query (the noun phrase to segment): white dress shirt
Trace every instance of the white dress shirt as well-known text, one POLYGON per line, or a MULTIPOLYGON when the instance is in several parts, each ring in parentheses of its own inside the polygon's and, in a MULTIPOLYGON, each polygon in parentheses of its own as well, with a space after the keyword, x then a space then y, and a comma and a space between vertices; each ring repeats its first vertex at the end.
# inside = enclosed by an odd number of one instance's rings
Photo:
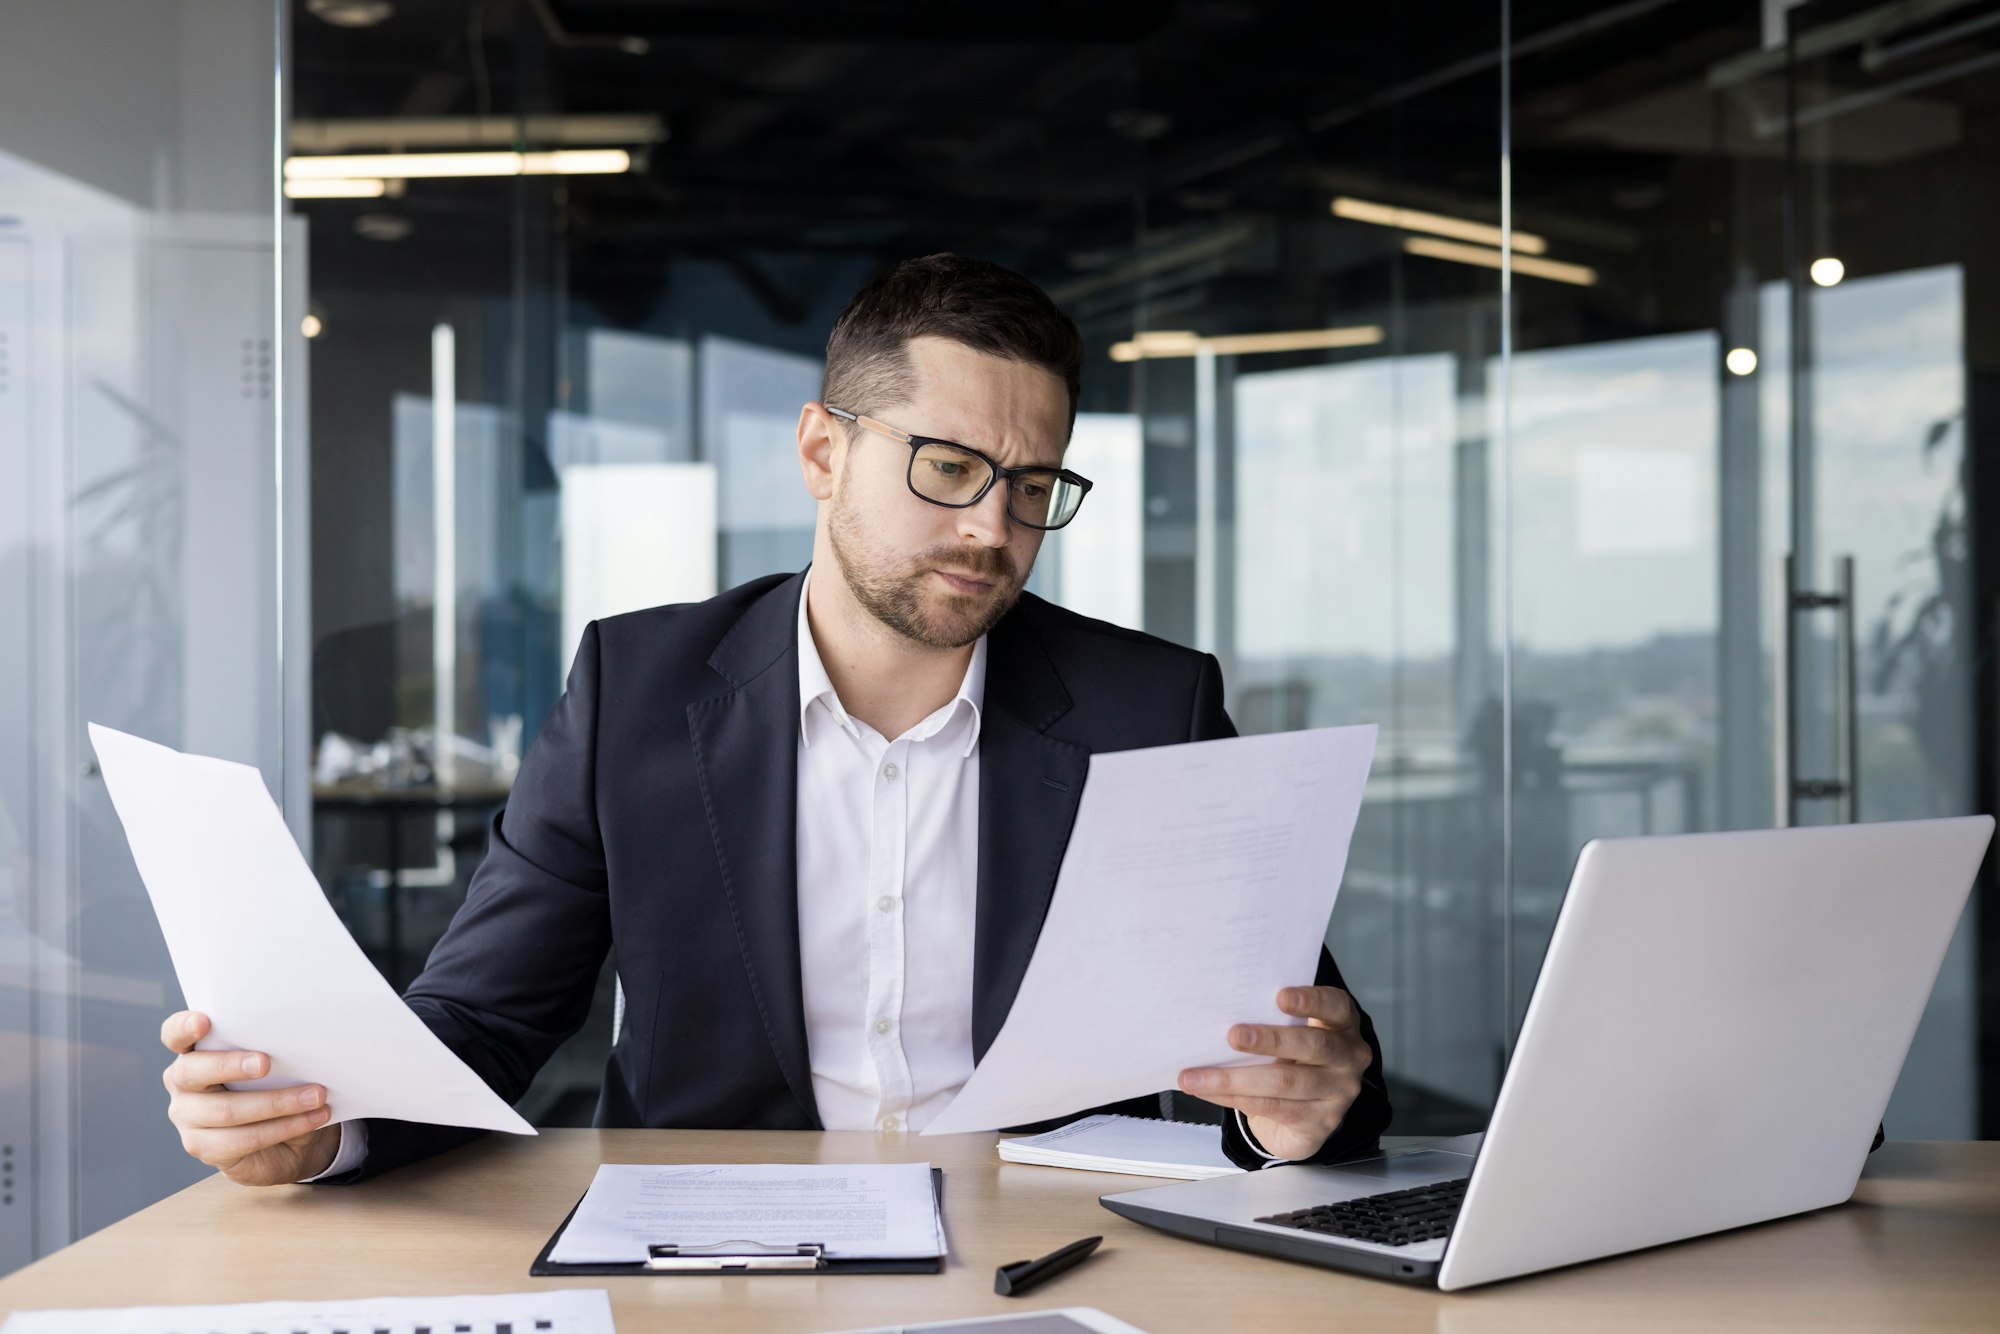
POLYGON ((984 637, 977 641, 956 696, 892 741, 847 712, 836 694, 812 636, 802 593, 797 626, 800 713, 796 836, 800 960, 812 1086, 821 1120, 828 1129, 919 1130, 948 1103, 973 1070, 971 1019, 978 834, 979 744, 987 648, 984 637))

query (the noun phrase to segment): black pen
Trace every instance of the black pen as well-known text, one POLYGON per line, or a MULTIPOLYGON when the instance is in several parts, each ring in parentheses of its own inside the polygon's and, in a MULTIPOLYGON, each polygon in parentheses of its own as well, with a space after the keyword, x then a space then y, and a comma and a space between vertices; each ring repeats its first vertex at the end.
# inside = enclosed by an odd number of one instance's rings
POLYGON ((1090 1255, 1104 1239, 1100 1236, 1092 1236, 1065 1246, 1043 1257, 1002 1266, 996 1270, 995 1293, 1004 1296, 1018 1296, 1047 1279, 1080 1263, 1090 1255))

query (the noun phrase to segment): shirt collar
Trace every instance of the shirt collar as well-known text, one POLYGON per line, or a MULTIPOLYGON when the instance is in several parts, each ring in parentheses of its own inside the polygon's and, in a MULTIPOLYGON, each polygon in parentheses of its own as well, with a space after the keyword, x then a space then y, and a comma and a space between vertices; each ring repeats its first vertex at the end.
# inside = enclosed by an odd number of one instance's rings
MULTIPOLYGON (((799 728, 802 741, 810 749, 810 733, 806 723, 807 713, 814 702, 821 702, 838 725, 851 735, 858 735, 857 723, 845 710, 825 668, 810 629, 806 602, 811 576, 810 566, 802 583, 796 625, 796 638, 799 667, 799 728)), ((957 714, 960 703, 970 708, 970 726, 963 756, 969 758, 977 746, 981 731, 983 696, 987 663, 987 637, 982 635, 976 642, 964 677, 952 702, 932 715, 913 734, 916 740, 926 740, 941 730, 957 714)))

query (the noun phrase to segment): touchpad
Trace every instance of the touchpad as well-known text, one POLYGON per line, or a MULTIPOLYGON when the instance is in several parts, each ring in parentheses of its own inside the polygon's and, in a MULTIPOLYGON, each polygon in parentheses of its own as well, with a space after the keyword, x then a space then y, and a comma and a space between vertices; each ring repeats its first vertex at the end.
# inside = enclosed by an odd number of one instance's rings
POLYGON ((1469 1155, 1432 1151, 1419 1151, 1336 1165, 1324 1170, 1341 1177, 1362 1178, 1375 1182, 1414 1184, 1460 1178, 1470 1175, 1472 1160, 1469 1155))

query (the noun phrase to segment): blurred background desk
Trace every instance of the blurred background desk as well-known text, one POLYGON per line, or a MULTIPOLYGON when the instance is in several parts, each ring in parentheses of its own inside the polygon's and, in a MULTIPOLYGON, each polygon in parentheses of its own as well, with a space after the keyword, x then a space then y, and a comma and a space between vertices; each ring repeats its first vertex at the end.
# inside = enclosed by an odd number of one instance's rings
MULTIPOLYGON (((414 977, 436 936, 427 933, 417 958, 405 959, 402 891, 408 882, 405 821, 411 816, 434 816, 416 844, 434 849, 433 867, 415 872, 427 885, 445 891, 448 918, 462 896, 461 852, 473 853, 462 868, 467 874, 483 855, 486 832, 479 826, 461 840, 461 825, 466 816, 488 817, 506 803, 510 788, 501 782, 447 787, 392 785, 369 780, 354 780, 313 786, 315 825, 379 819, 387 843, 380 870, 383 897, 381 955, 377 961, 385 976, 399 991, 414 977)), ((336 900, 336 906, 359 941, 370 938, 353 905, 336 900)), ((323 882, 338 883, 339 879, 322 873, 323 882)))
MULTIPOLYGON (((510 784, 499 777, 462 777, 450 786, 396 783, 369 776, 313 785, 314 870, 345 927, 398 993, 416 977, 464 899, 471 878, 486 854, 491 818, 508 800, 510 784)), ((592 1120, 612 1039, 615 965, 609 958, 599 972, 588 1020, 539 1072, 516 1106, 536 1126, 586 1127, 592 1120)))
POLYGON ((997 1162, 992 1136, 884 1137, 861 1133, 564 1130, 525 1140, 500 1135, 356 1187, 289 1187, 254 1192, 212 1177, 0 1281, 0 1309, 518 1291, 545 1285, 608 1287, 621 1331, 822 1331, 1093 1304, 1156 1334, 1238 1330, 1544 1331, 1551 1330, 1907 1330, 1992 1328, 2000 1296, 2000 1143, 1891 1143, 1872 1158, 1854 1202, 1832 1210, 1452 1296, 1176 1240, 1115 1217, 1096 1204, 1099 1193, 1131 1187, 1133 1178, 997 1162), (944 1209, 951 1256, 942 1276, 629 1278, 543 1281, 526 1277, 530 1260, 604 1162, 842 1162, 927 1159, 945 1168, 944 1209), (1096 1232, 1107 1238, 1098 1257, 1019 1300, 992 1294, 993 1269, 1096 1232))

